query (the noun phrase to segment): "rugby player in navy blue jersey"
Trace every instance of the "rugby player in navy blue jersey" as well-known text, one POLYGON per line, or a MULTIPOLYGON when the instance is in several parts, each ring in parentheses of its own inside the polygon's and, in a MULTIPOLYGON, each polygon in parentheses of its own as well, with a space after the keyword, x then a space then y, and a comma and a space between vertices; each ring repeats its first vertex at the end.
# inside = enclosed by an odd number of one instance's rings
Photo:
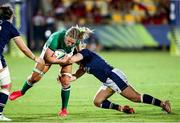
POLYGON ((19 33, 12 23, 13 19, 13 10, 11 6, 12 5, 7 4, 5 5, 1 5, 0 8, 0 84, 1 88, 0 93, 0 121, 10 121, 11 119, 5 117, 2 113, 3 113, 3 109, 5 106, 8 99, 9 94, 11 87, 11 82, 10 77, 9 70, 7 66, 6 62, 3 55, 3 51, 6 44, 8 44, 11 39, 13 39, 18 47, 26 56, 35 61, 41 64, 44 64, 44 61, 40 58, 36 57, 31 51, 24 43, 19 33))
POLYGON ((69 63, 71 63, 80 62, 80 66, 78 70, 73 75, 71 80, 73 81, 80 77, 86 72, 93 75, 102 82, 102 85, 96 95, 94 99, 94 102, 95 106, 106 109, 112 109, 125 112, 126 113, 134 113, 134 109, 127 107, 129 106, 121 106, 117 104, 113 103, 108 100, 109 97, 116 92, 120 94, 124 97, 134 102, 150 104, 160 107, 166 112, 169 113, 171 112, 171 107, 169 101, 162 101, 150 95, 146 94, 141 94, 136 91, 132 86, 128 84, 128 80, 123 72, 115 68, 114 68, 107 63, 106 63, 104 59, 103 59, 95 53, 87 49, 83 49, 78 53, 73 56, 69 59, 69 63))

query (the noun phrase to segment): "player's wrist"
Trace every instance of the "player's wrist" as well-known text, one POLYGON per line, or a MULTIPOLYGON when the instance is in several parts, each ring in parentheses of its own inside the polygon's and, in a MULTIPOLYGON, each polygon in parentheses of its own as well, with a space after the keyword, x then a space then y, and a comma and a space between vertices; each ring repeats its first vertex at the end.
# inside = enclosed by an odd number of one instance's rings
POLYGON ((35 55, 31 58, 35 61, 36 60, 36 56, 35 55))

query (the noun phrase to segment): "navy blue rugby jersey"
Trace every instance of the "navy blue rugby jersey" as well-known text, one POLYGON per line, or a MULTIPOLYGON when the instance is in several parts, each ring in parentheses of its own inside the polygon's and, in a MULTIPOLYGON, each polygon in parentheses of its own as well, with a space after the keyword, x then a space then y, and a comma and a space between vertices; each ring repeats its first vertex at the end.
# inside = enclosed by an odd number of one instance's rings
POLYGON ((1 69, 7 66, 3 55, 3 52, 5 45, 9 43, 10 39, 11 39, 20 35, 16 28, 9 22, 0 18, 0 69, 1 69))
POLYGON ((107 79, 111 73, 111 72, 113 68, 113 67, 106 63, 107 62, 95 53, 87 49, 83 49, 83 50, 79 52, 79 53, 83 55, 83 61, 82 59, 81 63, 84 67, 85 71, 90 74, 92 74, 98 79, 102 82, 106 82, 107 79))
POLYGON ((18 31, 13 25, 13 24, 8 21, 1 19, 0 20, 0 55, 2 59, 3 50, 6 44, 8 44, 10 40, 11 39, 20 35, 18 31))

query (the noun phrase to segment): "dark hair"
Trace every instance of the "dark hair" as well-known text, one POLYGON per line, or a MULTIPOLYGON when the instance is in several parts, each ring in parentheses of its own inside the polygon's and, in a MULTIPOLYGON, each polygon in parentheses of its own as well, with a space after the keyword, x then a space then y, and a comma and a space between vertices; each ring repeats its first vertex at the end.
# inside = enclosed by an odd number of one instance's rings
POLYGON ((0 18, 5 19, 3 20, 8 20, 12 17, 14 13, 13 14, 13 9, 11 5, 7 4, 3 5, 1 5, 0 8, 0 18))

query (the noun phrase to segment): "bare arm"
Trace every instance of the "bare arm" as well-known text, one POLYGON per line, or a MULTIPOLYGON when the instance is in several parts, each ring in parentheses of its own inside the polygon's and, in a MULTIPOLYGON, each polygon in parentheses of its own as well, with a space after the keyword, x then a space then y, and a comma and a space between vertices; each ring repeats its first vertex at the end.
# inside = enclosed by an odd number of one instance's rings
POLYGON ((80 64, 79 68, 73 75, 72 74, 71 81, 74 81, 79 78, 86 73, 85 72, 83 65, 80 64))
POLYGON ((65 56, 65 57, 61 59, 57 59, 54 55, 54 51, 53 51, 50 49, 48 47, 45 53, 45 60, 49 63, 54 64, 56 64, 65 65, 63 64, 67 63, 68 59, 71 59, 67 57, 69 56, 65 56))
POLYGON ((35 61, 39 63, 43 63, 44 61, 41 59, 35 56, 32 52, 25 44, 22 38, 20 37, 22 36, 18 36, 14 38, 13 39, 18 47, 26 56, 35 61))
POLYGON ((70 64, 75 63, 81 61, 83 59, 83 55, 79 53, 78 53, 74 55, 69 59, 68 63, 69 62, 70 64))
POLYGON ((72 75, 74 76, 78 79, 79 78, 86 73, 85 72, 83 65, 80 64, 79 69, 72 75))

